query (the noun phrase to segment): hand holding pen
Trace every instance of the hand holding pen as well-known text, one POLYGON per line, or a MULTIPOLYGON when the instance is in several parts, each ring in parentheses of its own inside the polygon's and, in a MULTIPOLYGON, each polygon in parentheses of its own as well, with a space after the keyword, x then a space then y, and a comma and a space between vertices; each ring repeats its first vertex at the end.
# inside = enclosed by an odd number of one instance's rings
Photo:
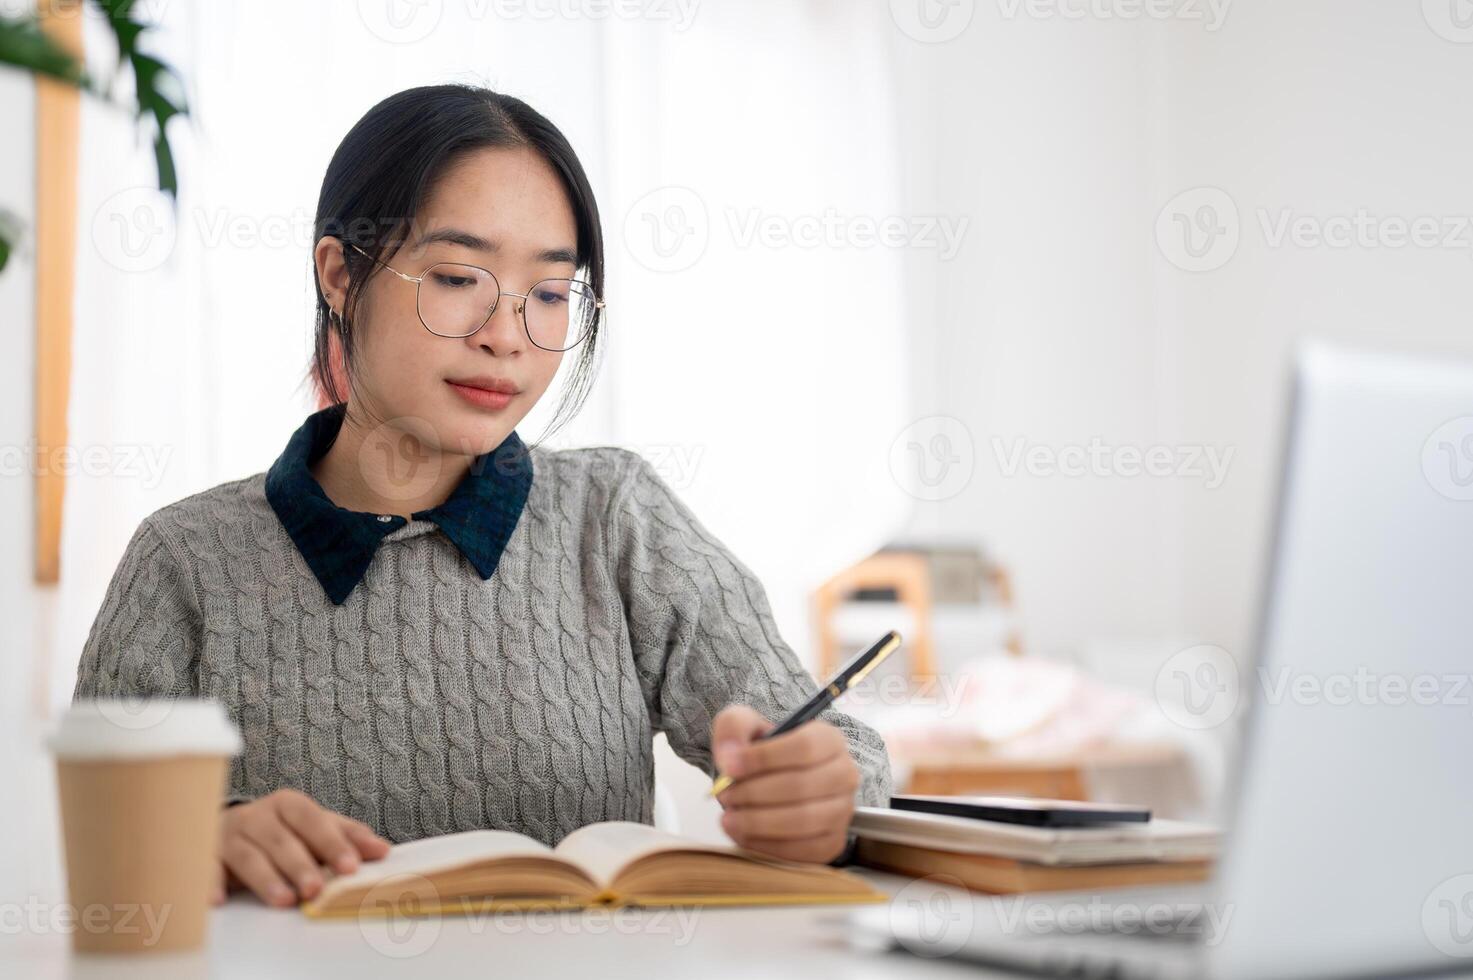
POLYGON ((858 682, 900 644, 899 634, 893 631, 852 660, 789 717, 775 725, 750 707, 732 704, 718 714, 713 723, 712 744, 715 764, 721 774, 710 791, 723 805, 722 829, 740 846, 790 860, 826 862, 839 855, 845 844, 860 774, 842 730, 817 718, 834 700, 858 682))

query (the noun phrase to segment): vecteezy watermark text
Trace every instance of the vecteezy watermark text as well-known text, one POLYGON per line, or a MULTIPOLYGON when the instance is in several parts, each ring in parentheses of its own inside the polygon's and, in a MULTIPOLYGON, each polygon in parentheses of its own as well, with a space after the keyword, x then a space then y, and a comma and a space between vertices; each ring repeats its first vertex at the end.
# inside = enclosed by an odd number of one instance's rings
POLYGON ((0 445, 0 477, 33 476, 41 474, 119 479, 137 479, 145 489, 154 489, 161 481, 173 450, 170 445, 116 444, 69 445, 45 447, 29 442, 21 445, 0 445))
POLYGON ((1167 260, 1186 272, 1209 272, 1223 267, 1234 257, 1243 238, 1255 233, 1264 248, 1277 250, 1384 251, 1407 250, 1473 252, 1473 216, 1462 214, 1397 214, 1361 206, 1317 214, 1289 206, 1255 208, 1247 218, 1240 211, 1236 200, 1222 188, 1203 186, 1183 191, 1171 199, 1157 215, 1155 230, 1158 247, 1167 260))
POLYGON ((91 934, 143 935, 142 945, 147 948, 157 943, 172 911, 172 904, 155 905, 148 903, 90 903, 79 907, 71 903, 44 902, 33 896, 24 902, 0 903, 0 935, 67 933, 82 931, 91 934))
POLYGON ((924 215, 847 215, 829 207, 820 214, 787 215, 768 213, 756 208, 728 209, 727 218, 733 240, 738 247, 747 248, 755 243, 770 249, 793 247, 804 248, 866 248, 877 247, 935 250, 942 261, 953 259, 959 250, 969 224, 968 216, 924 215))
POLYGON ((1233 0, 996 0, 999 12, 1005 20, 1014 20, 1021 16, 1039 20, 1100 21, 1171 20, 1191 22, 1200 21, 1207 32, 1216 32, 1222 27, 1233 0))
MULTIPOLYGON (((845 212, 833 207, 803 213, 784 213, 753 207, 728 207, 724 209, 724 235, 734 248, 780 250, 843 249, 847 250, 898 249, 934 251, 943 262, 955 258, 960 252, 971 220, 965 215, 845 212)), ((630 255, 648 270, 664 273, 682 271, 696 265, 722 229, 702 195, 687 187, 671 185, 654 189, 636 200, 624 217, 623 238, 630 255)))
POLYGON ((1225 480, 1236 449, 1231 446, 1189 445, 1109 446, 1096 436, 1086 445, 1054 446, 1029 442, 1021 436, 1010 441, 993 436, 992 443, 995 458, 1002 476, 1012 477, 1022 473, 1035 477, 1165 477, 1202 480, 1207 489, 1217 489, 1225 480))
POLYGON ((1202 644, 1179 651, 1165 661, 1156 678, 1155 699, 1164 716, 1181 727, 1198 730, 1215 728, 1236 716, 1246 688, 1256 682, 1261 703, 1269 707, 1289 705, 1333 710, 1353 706, 1374 706, 1409 709, 1473 707, 1473 673, 1454 671, 1376 671, 1362 664, 1342 671, 1307 671, 1287 665, 1261 665, 1246 677, 1232 654, 1218 645, 1202 644))
POLYGON ((1223 940, 1233 915, 1234 906, 1203 903, 1136 902, 1093 896, 1087 901, 1047 902, 1023 895, 1003 896, 991 896, 1002 931, 1008 935, 1077 935, 1081 934, 1179 936, 1188 937, 1206 946, 1215 946, 1223 940))

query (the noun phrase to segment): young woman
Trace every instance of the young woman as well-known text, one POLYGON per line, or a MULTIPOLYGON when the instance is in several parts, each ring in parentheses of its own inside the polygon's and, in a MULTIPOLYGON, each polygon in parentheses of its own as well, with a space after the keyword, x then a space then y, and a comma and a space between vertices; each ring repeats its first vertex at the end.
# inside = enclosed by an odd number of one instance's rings
POLYGON ((884 805, 891 787, 885 748, 875 732, 838 711, 773 740, 754 741, 816 687, 777 632, 760 582, 696 519, 641 456, 611 447, 556 451, 524 444, 514 429, 546 391, 567 352, 577 358, 554 427, 575 411, 588 389, 604 313, 604 254, 598 211, 582 166, 561 132, 524 102, 477 87, 431 86, 398 93, 372 108, 347 135, 330 161, 318 203, 314 260, 317 314, 313 376, 330 405, 306 418, 269 470, 182 499, 148 516, 130 540, 82 653, 74 696, 196 696, 220 699, 245 737, 222 809, 220 889, 246 886, 271 905, 292 905, 321 888, 323 864, 345 873, 400 841, 476 828, 513 829, 551 844, 587 822, 653 819, 652 735, 660 731, 690 764, 736 779, 720 796, 723 828, 738 844, 783 858, 826 863, 840 857, 855 803, 884 805))

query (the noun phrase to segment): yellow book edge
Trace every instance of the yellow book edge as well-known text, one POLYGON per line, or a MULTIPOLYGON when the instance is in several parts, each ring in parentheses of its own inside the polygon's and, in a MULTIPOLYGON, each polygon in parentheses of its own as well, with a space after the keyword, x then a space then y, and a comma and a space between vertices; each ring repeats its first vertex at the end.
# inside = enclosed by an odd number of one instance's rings
POLYGON ((367 908, 319 909, 306 902, 299 907, 308 918, 321 920, 368 917, 386 917, 392 914, 420 918, 441 915, 463 915, 505 911, 564 910, 634 907, 690 907, 870 904, 887 902, 890 898, 882 892, 874 891, 864 894, 840 895, 810 894, 761 894, 722 896, 668 896, 652 895, 626 899, 607 891, 587 901, 556 897, 498 898, 493 897, 465 898, 416 905, 411 908, 390 907, 383 903, 367 908))

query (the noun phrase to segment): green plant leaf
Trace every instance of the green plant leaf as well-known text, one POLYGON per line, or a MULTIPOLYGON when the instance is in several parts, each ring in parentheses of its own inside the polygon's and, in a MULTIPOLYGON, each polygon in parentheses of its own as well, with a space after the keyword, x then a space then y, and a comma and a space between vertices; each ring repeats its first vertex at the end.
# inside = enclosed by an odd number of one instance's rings
POLYGON ((38 20, 34 17, 22 18, 0 17, 0 64, 10 65, 32 73, 86 88, 88 80, 80 63, 42 31, 38 20))
POLYGON ((188 114, 182 81, 174 71, 157 58, 139 50, 139 43, 148 26, 132 19, 131 14, 134 0, 92 0, 103 13, 119 48, 119 68, 126 64, 131 68, 135 79, 136 101, 136 118, 140 121, 146 116, 151 117, 154 133, 154 149, 159 189, 177 199, 177 176, 172 149, 168 139, 167 127, 172 118, 188 114))
POLYGON ((3 270, 15 247, 23 237, 25 229, 25 223, 15 214, 6 209, 0 208, 0 270, 3 270))
MULTIPOLYGON (((166 127, 173 118, 189 114, 183 81, 175 70, 158 59, 139 50, 139 43, 150 26, 131 17, 135 0, 88 0, 102 15, 118 47, 118 68, 106 86, 87 74, 84 65, 44 33, 37 17, 0 17, 0 66, 8 65, 44 77, 71 84, 104 101, 129 110, 139 124, 147 116, 153 129, 152 138, 159 189, 177 201, 178 175, 166 127), (135 104, 122 107, 110 94, 117 79, 126 70, 132 70, 135 82, 135 104)), ((0 209, 0 270, 4 269, 23 231, 10 213, 0 209)))

